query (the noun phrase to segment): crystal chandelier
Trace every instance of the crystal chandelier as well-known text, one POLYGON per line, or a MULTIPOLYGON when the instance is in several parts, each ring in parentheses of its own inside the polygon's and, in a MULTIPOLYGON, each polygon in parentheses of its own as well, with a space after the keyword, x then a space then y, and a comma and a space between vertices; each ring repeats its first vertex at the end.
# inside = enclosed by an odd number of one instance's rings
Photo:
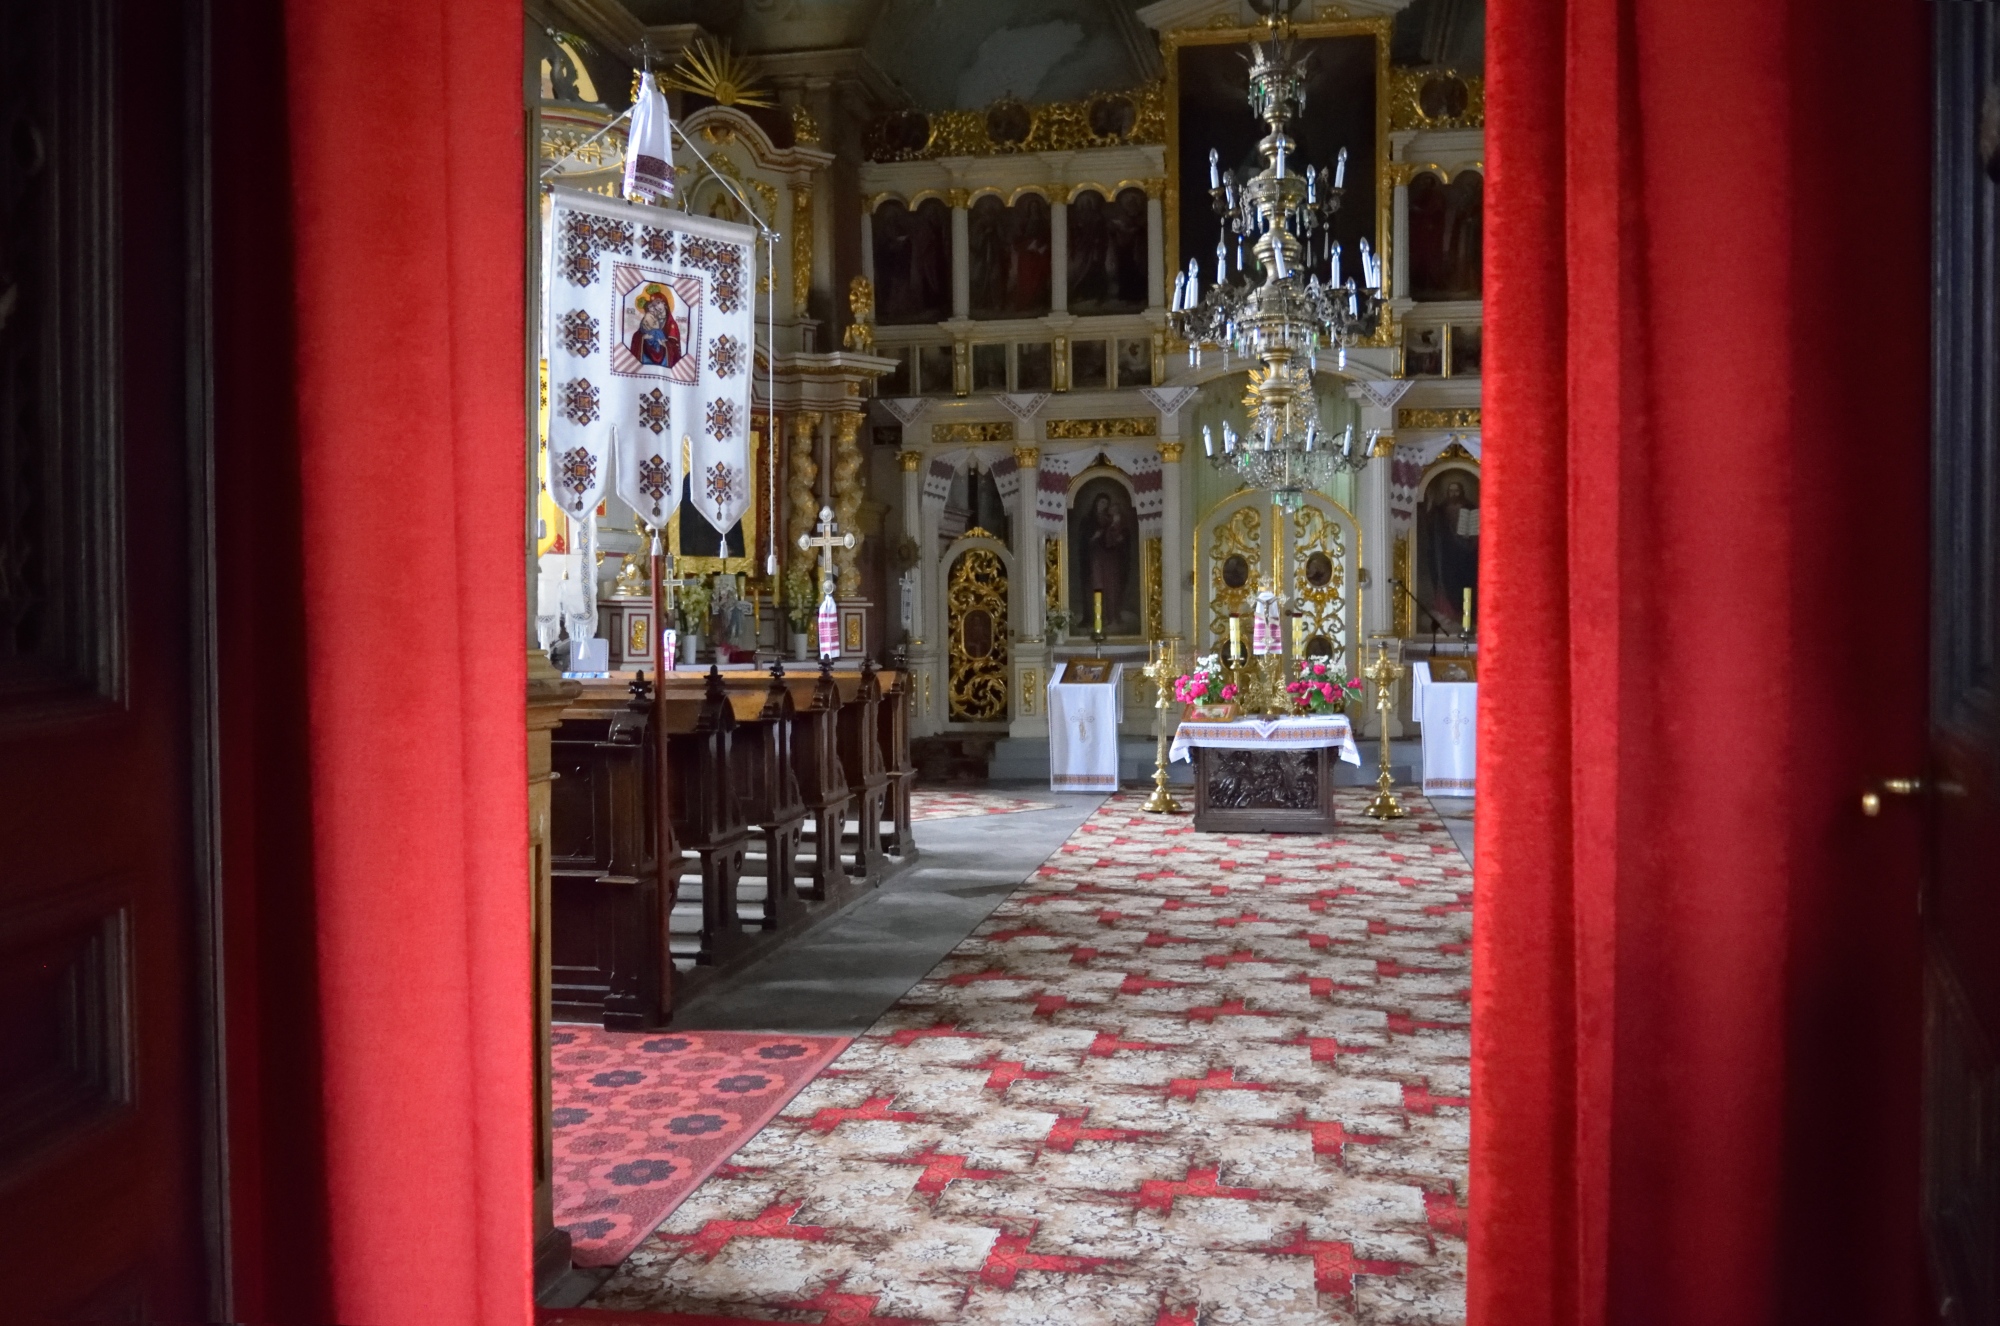
POLYGON ((1205 348, 1254 361, 1249 431, 1240 437, 1225 423, 1220 445, 1206 426, 1203 445, 1212 462, 1289 507, 1299 506, 1306 490, 1324 488, 1337 473, 1365 466, 1372 438, 1357 445, 1351 424, 1338 438, 1321 434, 1313 377, 1321 349, 1336 353, 1345 368, 1346 347, 1374 332, 1383 303, 1381 264, 1364 237, 1357 248, 1361 282, 1343 274, 1342 247, 1331 231, 1342 196, 1348 153, 1343 147, 1331 172, 1308 166, 1302 174, 1291 167, 1295 142, 1285 128, 1305 107, 1305 61, 1298 56, 1285 15, 1292 6, 1279 0, 1267 21, 1268 41, 1252 43, 1247 95, 1251 110, 1271 127, 1258 146, 1267 167, 1240 184, 1210 150, 1210 193, 1223 230, 1215 252, 1215 282, 1204 291, 1197 258, 1176 279, 1169 323, 1189 344, 1190 364, 1198 364, 1205 348))

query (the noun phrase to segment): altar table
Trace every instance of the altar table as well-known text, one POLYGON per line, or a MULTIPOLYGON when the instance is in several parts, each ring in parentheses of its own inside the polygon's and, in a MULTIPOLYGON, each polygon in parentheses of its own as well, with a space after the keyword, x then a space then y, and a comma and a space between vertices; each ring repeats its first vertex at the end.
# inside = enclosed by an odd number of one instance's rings
POLYGON ((1334 829, 1332 762, 1336 752, 1340 760, 1358 766, 1361 758, 1345 715, 1319 715, 1273 719, 1245 718, 1227 721, 1185 721, 1178 726, 1170 751, 1171 760, 1192 759, 1195 770, 1194 828, 1201 832, 1325 833, 1334 829))

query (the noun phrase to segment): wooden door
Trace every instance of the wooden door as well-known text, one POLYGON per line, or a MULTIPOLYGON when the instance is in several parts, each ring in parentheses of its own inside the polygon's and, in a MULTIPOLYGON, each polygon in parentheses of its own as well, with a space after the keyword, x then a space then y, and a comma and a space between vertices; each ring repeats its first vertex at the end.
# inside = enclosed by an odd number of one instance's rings
POLYGON ((1925 947, 1925 1223, 1940 1321, 1983 1326, 2000 1321, 2000 981, 2000 700, 1994 667, 2000 634, 2000 183, 2000 27, 1989 4, 1934 5, 1937 41, 1934 269, 1933 599, 1930 766, 1918 786, 1913 776, 1883 790, 1922 793, 1916 807, 1927 819, 1928 856, 1923 908, 1925 947))
POLYGON ((214 1040, 203 1034, 205 904, 196 753, 205 723, 200 590, 192 435, 187 291, 199 278, 189 234, 187 28, 178 4, 117 4, 110 0, 0 0, 0 94, 7 116, 0 151, 6 222, 0 229, 0 793, 0 1285, 8 1319, 209 1320, 219 1317, 219 1204, 204 1201, 204 1178, 220 1172, 201 1139, 217 1135, 214 1040))

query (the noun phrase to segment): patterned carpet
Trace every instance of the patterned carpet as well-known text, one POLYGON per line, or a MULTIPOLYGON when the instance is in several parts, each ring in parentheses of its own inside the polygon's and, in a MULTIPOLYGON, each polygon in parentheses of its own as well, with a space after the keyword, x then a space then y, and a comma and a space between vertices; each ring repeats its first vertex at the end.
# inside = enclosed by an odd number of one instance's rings
POLYGON ((913 788, 911 794, 911 820, 918 821, 973 816, 1018 813, 1052 808, 1056 803, 1008 796, 995 793, 944 788, 935 789, 913 788))
MULTIPOLYGON (((1145 816, 1137 792, 1113 797, 975 933, 670 1216, 593 1297, 590 1307, 669 1314, 654 1321, 765 1320, 860 1326, 948 1322, 1067 1326, 1462 1322, 1467 1128, 1470 872, 1431 808, 1412 797, 1413 818, 1385 826, 1359 816, 1366 792, 1340 792, 1343 831, 1331 838, 1196 835, 1188 819, 1145 816)), ((588 1310, 549 1321, 608 1320, 588 1310)))
POLYGON ((558 1024, 552 1035, 555 1221, 572 1235, 575 1264, 606 1267, 620 1262, 688 1194, 849 1043, 846 1037, 783 1036, 719 1032, 620 1033, 588 1025, 558 1024))

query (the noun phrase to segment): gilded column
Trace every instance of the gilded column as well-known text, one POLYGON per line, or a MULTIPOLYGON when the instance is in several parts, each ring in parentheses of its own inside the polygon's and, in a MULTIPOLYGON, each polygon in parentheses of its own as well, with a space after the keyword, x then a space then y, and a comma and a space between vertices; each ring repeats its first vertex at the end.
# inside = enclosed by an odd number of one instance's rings
POLYGON ((818 492, 817 431, 821 416, 816 412, 804 411, 791 415, 787 487, 789 560, 793 569, 802 569, 810 578, 816 557, 812 552, 798 549, 797 541, 801 533, 811 533, 815 528, 819 510, 818 492))
POLYGON ((963 188, 953 188, 948 192, 947 200, 951 209, 951 250, 952 314, 955 319, 969 318, 969 191, 963 188))
POLYGON ((862 498, 862 457, 857 440, 863 416, 858 412, 842 411, 835 416, 836 431, 832 459, 832 507, 841 533, 854 533, 856 547, 835 549, 838 598, 860 599, 861 585, 857 562, 861 534, 858 521, 862 498))
POLYGON ((1157 446, 1162 462, 1162 497, 1163 505, 1161 559, 1162 622, 1164 634, 1169 638, 1187 639, 1187 560, 1190 548, 1190 537, 1183 497, 1183 443, 1163 441, 1157 446))

